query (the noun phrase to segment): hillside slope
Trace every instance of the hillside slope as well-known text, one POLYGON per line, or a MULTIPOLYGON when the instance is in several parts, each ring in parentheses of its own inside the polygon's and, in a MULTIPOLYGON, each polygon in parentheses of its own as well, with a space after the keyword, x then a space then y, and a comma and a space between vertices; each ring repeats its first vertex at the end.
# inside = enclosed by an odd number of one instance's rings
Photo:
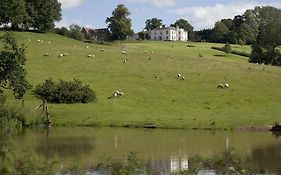
MULTIPOLYGON (((162 128, 233 128, 246 125, 258 125, 271 124, 276 121, 280 121, 281 110, 280 106, 281 98, 281 69, 277 67, 249 64, 247 58, 231 55, 226 56, 221 52, 212 50, 210 46, 216 46, 220 44, 200 43, 189 43, 195 47, 187 47, 187 43, 157 42, 116 42, 111 46, 88 44, 53 34, 19 33, 15 33, 16 39, 27 46, 27 55, 28 59, 26 66, 29 80, 34 87, 48 78, 68 80, 79 79, 85 84, 89 84, 97 93, 97 102, 86 104, 50 104, 50 111, 54 125, 93 125, 116 126, 141 126, 152 124, 162 128), (116 90, 124 92, 125 96, 115 99, 106 99, 116 90), (217 89, 218 83, 229 83, 230 89, 217 89), (180 81, 176 77, 179 72, 186 80, 180 81), (69 53, 66 57, 58 58, 59 53, 69 53), (96 58, 88 58, 87 54, 94 54, 96 58), (128 52, 127 56, 121 53, 125 48, 128 52), (47 52, 51 55, 48 58, 42 55, 47 52), (43 39, 43 43, 36 42, 43 39), (122 61, 128 59, 127 64, 122 61)), ((29 91, 25 98, 25 108, 30 112, 42 102, 29 91)))

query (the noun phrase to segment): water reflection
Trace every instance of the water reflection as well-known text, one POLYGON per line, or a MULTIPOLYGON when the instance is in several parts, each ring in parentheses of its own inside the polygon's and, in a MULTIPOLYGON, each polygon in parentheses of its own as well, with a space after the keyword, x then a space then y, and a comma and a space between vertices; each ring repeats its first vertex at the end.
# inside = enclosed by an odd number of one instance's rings
POLYGON ((195 172, 201 174, 205 172, 214 173, 213 168, 218 172, 226 172, 234 169, 240 172, 256 170, 256 172, 263 172, 268 171, 273 172, 279 170, 281 159, 281 139, 268 132, 213 132, 201 131, 179 130, 154 130, 138 129, 116 128, 52 128, 50 133, 27 130, 16 139, 19 149, 32 148, 48 159, 57 159, 60 163, 60 169, 64 172, 83 170, 85 172, 97 173, 98 165, 105 162, 107 168, 118 174, 119 170, 124 166, 124 160, 127 160, 127 156, 129 152, 136 152, 139 160, 143 161, 147 174, 177 174, 180 172, 195 172), (102 160, 108 158, 107 162, 102 160))

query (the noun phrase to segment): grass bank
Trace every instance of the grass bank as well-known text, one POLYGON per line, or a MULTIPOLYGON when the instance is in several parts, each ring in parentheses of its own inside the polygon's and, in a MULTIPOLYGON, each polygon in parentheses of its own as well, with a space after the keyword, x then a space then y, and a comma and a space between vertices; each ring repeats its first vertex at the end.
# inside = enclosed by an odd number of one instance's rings
MULTIPOLYGON (((62 79, 71 82, 75 77, 95 90, 97 95, 97 102, 86 104, 49 104, 53 125, 108 126, 135 126, 142 127, 146 125, 154 125, 161 128, 231 129, 247 125, 265 125, 281 120, 281 110, 280 106, 281 98, 281 69, 277 67, 249 64, 247 58, 233 55, 226 55, 220 51, 212 50, 211 46, 224 46, 219 44, 205 43, 192 43, 158 42, 143 41, 137 42, 117 42, 110 45, 104 45, 88 44, 53 34, 19 33, 15 33, 16 39, 27 46, 27 59, 26 67, 29 80, 34 87, 49 78, 56 80, 62 79), (109 100, 108 97, 116 90, 122 91, 125 95, 119 98, 109 100), (230 87, 226 89, 217 89, 218 83, 228 83, 230 87), (185 80, 181 81, 175 77, 179 73, 184 76, 185 80), (59 53, 69 53, 66 57, 58 58, 59 53), (88 58, 87 54, 94 54, 96 58, 88 58), (125 48, 129 53, 125 55, 121 53, 125 48), (47 52, 51 55, 48 57, 42 56, 47 52), (39 43, 39 39, 45 41, 39 43), (124 59, 129 60, 124 63, 124 59), (194 47, 187 46, 192 44, 194 47)), ((25 108, 32 114, 32 110, 42 102, 29 91, 25 96, 25 108)), ((21 106, 21 102, 12 101, 12 96, 8 95, 11 103, 21 106)), ((244 46, 241 50, 250 51, 249 47, 244 46)), ((235 46, 238 51, 240 46, 235 46)))

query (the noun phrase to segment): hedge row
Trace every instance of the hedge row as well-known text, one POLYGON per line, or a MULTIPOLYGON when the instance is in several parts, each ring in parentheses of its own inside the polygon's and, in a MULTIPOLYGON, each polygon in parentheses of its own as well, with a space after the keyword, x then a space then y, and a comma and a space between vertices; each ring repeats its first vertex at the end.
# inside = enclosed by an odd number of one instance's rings
MULTIPOLYGON (((250 53, 248 53, 240 51, 235 50, 231 50, 230 53, 233 54, 246 57, 250 57, 250 53)), ((211 49, 218 50, 224 52, 224 48, 222 47, 211 47, 211 49)))

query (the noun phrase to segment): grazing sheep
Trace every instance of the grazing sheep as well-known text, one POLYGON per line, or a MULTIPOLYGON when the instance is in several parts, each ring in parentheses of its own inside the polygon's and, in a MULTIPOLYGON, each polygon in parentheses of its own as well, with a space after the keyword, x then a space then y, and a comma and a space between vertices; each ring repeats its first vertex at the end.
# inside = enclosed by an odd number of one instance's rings
POLYGON ((183 76, 181 74, 177 74, 177 78, 181 78, 183 76))
POLYGON ((126 59, 122 62, 127 63, 128 60, 126 59))
POLYGON ((106 49, 101 49, 101 52, 104 52, 105 50, 106 49))
POLYGON ((41 40, 41 43, 43 43, 43 40, 41 40))
POLYGON ((149 52, 145 50, 144 53, 148 53, 149 52))
POLYGON ((49 53, 44 53, 44 56, 50 56, 49 53))
POLYGON ((128 51, 124 50, 123 49, 122 54, 126 55, 124 54, 127 54, 127 52, 128 51))
POLYGON ((155 74, 155 78, 158 78, 160 76, 156 75, 155 74))
POLYGON ((224 85, 223 84, 219 84, 218 83, 217 88, 219 88, 223 89, 224 87, 224 85))
POLYGON ((68 56, 68 53, 63 53, 63 56, 68 56))
POLYGON ((95 55, 93 55, 89 54, 88 57, 91 58, 95 58, 95 55))
POLYGON ((112 95, 113 96, 108 97, 108 99, 110 99, 121 96, 124 96, 124 93, 119 91, 114 91, 112 95))
POLYGON ((172 54, 170 57, 171 59, 175 57, 173 56, 172 54))
POLYGON ((89 46, 86 46, 87 49, 89 49, 89 46))
POLYGON ((64 56, 64 54, 62 53, 58 55, 59 58, 64 56))
POLYGON ((41 42, 40 38, 38 41, 37 39, 37 42, 41 42))
POLYGON ((180 80, 185 80, 185 78, 186 77, 182 76, 181 75, 180 80))
POLYGON ((219 84, 218 83, 217 88, 226 89, 224 88, 229 88, 229 84, 227 83, 223 84, 219 84))
POLYGON ((51 41, 48 41, 48 44, 51 44, 51 41))

